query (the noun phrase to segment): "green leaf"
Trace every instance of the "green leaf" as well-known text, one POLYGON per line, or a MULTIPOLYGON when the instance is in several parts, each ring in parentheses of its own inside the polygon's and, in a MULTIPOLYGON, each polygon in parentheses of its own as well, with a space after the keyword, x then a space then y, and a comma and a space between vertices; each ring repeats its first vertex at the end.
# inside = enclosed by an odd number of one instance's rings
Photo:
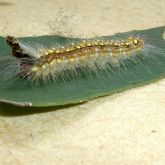
MULTIPOLYGON (((70 80, 54 85, 48 82, 47 86, 39 85, 41 86, 21 86, 21 79, 17 80, 20 82, 13 82, 16 84, 9 85, 3 80, 3 76, 1 74, 0 81, 0 100, 1 106, 7 105, 20 106, 20 107, 25 106, 40 107, 55 106, 71 104, 79 103, 93 99, 102 96, 113 94, 130 88, 144 85, 153 82, 165 77, 165 41, 162 36, 164 31, 164 26, 156 28, 138 31, 133 31, 125 33, 117 34, 113 36, 106 36, 100 37, 101 39, 124 38, 129 35, 144 36, 146 39, 147 44, 152 44, 156 49, 150 54, 152 57, 152 63, 150 58, 144 57, 141 64, 132 61, 128 61, 130 67, 125 69, 121 67, 116 73, 110 71, 110 68, 101 70, 98 77, 93 72, 92 74, 86 70, 84 70, 83 74, 78 80, 73 78, 75 75, 71 73, 70 80), (89 82, 89 76, 93 80, 89 82), (145 68, 150 68, 147 70, 143 69, 145 68), (111 76, 107 76, 110 74, 111 73, 111 76), (157 50, 161 50, 161 52, 157 50)), ((31 37, 19 38, 26 42, 32 42, 37 43, 48 46, 52 45, 52 43, 62 45, 72 41, 73 42, 79 41, 80 39, 67 38, 59 36, 41 36, 37 37, 31 37)), ((4 38, 0 36, 0 55, 3 57, 11 55, 11 50, 7 45, 4 38)))

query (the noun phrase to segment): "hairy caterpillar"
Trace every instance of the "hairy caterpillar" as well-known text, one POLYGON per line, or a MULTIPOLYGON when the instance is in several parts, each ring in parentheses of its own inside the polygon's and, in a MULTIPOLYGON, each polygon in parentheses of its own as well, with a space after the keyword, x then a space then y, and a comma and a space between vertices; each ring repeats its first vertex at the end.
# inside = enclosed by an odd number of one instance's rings
POLYGON ((54 47, 47 49, 44 48, 40 49, 28 44, 19 42, 16 38, 9 36, 6 39, 7 43, 11 46, 12 50, 12 55, 18 59, 20 63, 19 66, 19 72, 18 70, 20 76, 25 79, 29 79, 33 81, 42 80, 47 81, 45 80, 53 79, 55 82, 57 76, 69 70, 75 70, 78 68, 87 68, 91 70, 96 70, 100 68, 104 68, 108 65, 114 66, 117 65, 121 65, 124 61, 132 58, 136 59, 139 52, 143 51, 144 47, 144 40, 138 37, 130 37, 125 40, 93 40, 84 40, 77 43, 71 43, 70 45, 59 47, 54 47))
MULTIPOLYGON (((0 94, 1 97, 15 101, 31 102, 36 105, 58 105, 78 102, 88 100, 96 97, 113 93, 125 89, 159 79, 165 76, 165 42, 162 36, 165 27, 158 28, 141 31, 136 31, 126 34, 119 34, 112 36, 99 37, 88 39, 74 39, 55 36, 51 41, 56 40, 54 43, 49 42, 52 37, 48 36, 49 41, 44 40, 43 43, 35 41, 35 44, 29 44, 28 42, 20 40, 10 36, 6 38, 7 43, 12 49, 12 56, 2 56, 4 60, 0 60, 0 83, 5 80, 12 84, 16 84, 17 92, 9 90, 7 83, 3 83, 0 88, 1 93, 0 94), (30 88, 21 88, 24 85, 31 84, 30 88), (11 95, 7 95, 6 88, 11 95), (14 97, 15 93, 19 94, 16 98, 14 97), (31 101, 31 97, 35 97, 33 101, 31 101), (46 83, 46 88, 42 85, 46 83), (44 97, 46 93, 47 99, 44 97)), ((37 37, 31 39, 38 39, 37 37)))

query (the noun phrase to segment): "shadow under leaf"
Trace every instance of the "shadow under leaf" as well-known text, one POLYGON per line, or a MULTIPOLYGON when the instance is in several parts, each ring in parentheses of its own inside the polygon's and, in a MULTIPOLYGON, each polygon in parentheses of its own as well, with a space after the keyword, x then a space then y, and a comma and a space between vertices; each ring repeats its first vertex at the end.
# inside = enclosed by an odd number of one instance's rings
POLYGON ((47 112, 59 110, 72 107, 83 104, 84 103, 78 103, 66 105, 57 106, 45 107, 20 107, 15 105, 4 103, 0 103, 0 116, 12 116, 10 117, 18 116, 31 115, 39 113, 45 113, 47 112))

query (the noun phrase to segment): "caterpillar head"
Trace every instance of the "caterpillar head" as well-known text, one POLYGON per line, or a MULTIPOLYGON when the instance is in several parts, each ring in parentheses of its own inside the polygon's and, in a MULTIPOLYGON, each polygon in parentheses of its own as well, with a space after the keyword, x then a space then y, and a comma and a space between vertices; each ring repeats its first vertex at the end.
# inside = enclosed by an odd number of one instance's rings
POLYGON ((27 44, 21 42, 16 39, 15 37, 11 36, 7 36, 6 39, 7 44, 12 48, 12 55, 17 58, 21 61, 21 64, 32 65, 35 61, 36 57, 33 55, 36 53, 36 49, 33 47, 27 44))
POLYGON ((15 37, 9 36, 7 36, 6 39, 7 44, 12 48, 12 55, 18 59, 20 60, 20 76, 23 77, 28 77, 30 73, 29 70, 29 68, 35 64, 37 58, 34 55, 34 54, 36 51, 37 50, 33 47, 25 43, 18 41, 15 37))

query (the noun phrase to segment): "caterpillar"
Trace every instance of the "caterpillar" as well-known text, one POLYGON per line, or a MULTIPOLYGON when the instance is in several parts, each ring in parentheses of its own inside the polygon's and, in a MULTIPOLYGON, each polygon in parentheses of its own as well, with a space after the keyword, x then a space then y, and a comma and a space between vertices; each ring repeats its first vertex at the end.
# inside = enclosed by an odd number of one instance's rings
POLYGON ((72 43, 65 46, 59 47, 54 47, 47 49, 40 49, 28 44, 19 42, 17 39, 11 36, 7 36, 6 41, 11 46, 12 50, 12 54, 15 58, 19 59, 20 64, 19 75, 25 79, 29 79, 33 81, 42 80, 46 81, 51 78, 55 81, 57 76, 68 70, 75 70, 78 68, 87 68, 91 70, 97 70, 97 68, 104 68, 108 65, 118 65, 127 60, 137 56, 140 51, 143 51, 144 47, 144 40, 139 37, 130 37, 125 40, 93 40, 84 40, 77 43, 72 43))
POLYGON ((17 39, 11 36, 6 36, 6 42, 11 49, 11 56, 3 55, 1 60, 0 58, 0 83, 3 82, 0 88, 0 97, 14 101, 32 102, 32 104, 38 106, 66 104, 89 100, 93 98, 118 92, 131 87, 145 84, 164 77, 165 75, 165 43, 163 36, 164 27, 160 27, 141 31, 135 31, 122 34, 118 34, 114 36, 108 36, 96 37, 88 39, 80 39, 68 38, 57 36, 48 36, 27 38, 27 40, 17 39), (14 86, 13 92, 7 85, 8 82, 14 86), (31 39, 34 43, 28 43, 31 39), (31 100, 32 97, 36 97, 32 101, 31 100), (46 37, 49 40, 45 40, 46 37), (17 97, 13 97, 17 94, 17 97))

